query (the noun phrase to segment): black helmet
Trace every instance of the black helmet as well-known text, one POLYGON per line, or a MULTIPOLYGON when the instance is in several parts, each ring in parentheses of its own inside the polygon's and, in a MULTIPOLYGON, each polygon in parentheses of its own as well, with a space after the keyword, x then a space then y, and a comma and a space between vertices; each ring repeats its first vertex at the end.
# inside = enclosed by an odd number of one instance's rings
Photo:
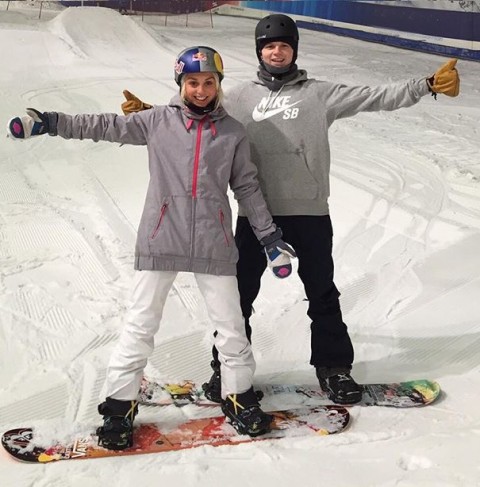
POLYGON ((260 64, 261 62, 261 52, 264 46, 269 42, 281 41, 289 44, 292 48, 294 52, 292 63, 293 64, 297 57, 299 34, 298 29, 294 20, 288 16, 283 14, 272 14, 261 19, 258 23, 255 30, 256 51, 260 64))

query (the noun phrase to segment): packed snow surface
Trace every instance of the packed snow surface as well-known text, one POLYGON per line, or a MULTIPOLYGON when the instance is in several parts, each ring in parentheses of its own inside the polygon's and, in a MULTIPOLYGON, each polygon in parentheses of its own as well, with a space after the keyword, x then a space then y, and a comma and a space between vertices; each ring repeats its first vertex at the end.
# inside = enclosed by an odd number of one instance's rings
MULTIPOLYGON (((480 320, 480 64, 460 60, 461 92, 458 98, 427 97, 410 109, 361 115, 334 123, 330 131, 332 148, 331 197, 337 286, 341 290, 343 311, 357 352, 353 374, 360 383, 427 378, 439 381, 444 394, 431 406, 411 410, 351 407, 352 423, 344 433, 327 437, 290 438, 229 447, 207 447, 165 454, 39 465, 21 464, 0 453, 0 475, 2 487, 177 485, 219 487, 318 485, 368 487, 467 487, 480 485, 479 455, 480 439, 479 391, 480 320)), ((45 440, 91 430, 101 421, 95 409, 101 398, 106 364, 122 327, 132 279, 134 240, 148 180, 146 149, 115 144, 71 141, 45 136, 22 142, 3 139, 0 154, 0 429, 34 425, 45 440)), ((29 107, 66 113, 119 112, 125 88, 151 103, 164 104, 176 93, 172 67, 176 53, 191 45, 209 45, 220 51, 225 62, 225 90, 255 76, 254 20, 215 16, 213 30, 208 19, 192 17, 189 28, 161 17, 136 18, 98 7, 42 10, 13 2, 11 8, 0 7, 0 113, 3 124, 29 107)), ((303 289, 297 275, 282 282, 265 273, 253 320, 258 383, 315 383, 314 371, 309 364, 309 326, 303 289)), ((436 56, 302 30, 298 64, 313 77, 353 84, 375 85, 431 75, 446 59, 436 56)), ((168 379, 208 380, 212 329, 193 276, 181 273, 172 289, 147 373, 168 379)), ((157 420, 168 427, 200 413, 197 408, 142 408, 137 421, 157 420)))

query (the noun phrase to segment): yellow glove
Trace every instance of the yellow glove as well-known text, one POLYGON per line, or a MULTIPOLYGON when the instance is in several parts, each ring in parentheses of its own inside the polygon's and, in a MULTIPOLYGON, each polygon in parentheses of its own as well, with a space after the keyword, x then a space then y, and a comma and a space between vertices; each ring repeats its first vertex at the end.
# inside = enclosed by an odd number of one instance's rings
POLYGON ((152 105, 146 103, 142 101, 134 95, 127 90, 124 90, 123 93, 126 99, 121 106, 123 113, 126 115, 137 112, 152 108, 152 105))
POLYGON ((458 71, 455 67, 457 60, 455 59, 450 59, 437 70, 433 76, 427 79, 427 84, 432 93, 442 93, 451 97, 455 97, 459 94, 460 82, 458 71))

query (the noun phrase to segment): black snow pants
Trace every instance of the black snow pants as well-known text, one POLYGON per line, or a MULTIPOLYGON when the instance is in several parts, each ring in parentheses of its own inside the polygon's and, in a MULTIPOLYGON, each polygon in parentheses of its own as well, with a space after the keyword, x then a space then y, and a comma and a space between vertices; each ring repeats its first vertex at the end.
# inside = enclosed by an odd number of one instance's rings
MULTIPOLYGON (((330 216, 276 216, 272 219, 282 230, 284 240, 295 248, 298 260, 298 274, 303 283, 307 299, 309 303, 307 314, 311 320, 311 357, 310 364, 316 367, 351 367, 354 357, 353 347, 348 332, 347 327, 343 321, 339 300, 340 295, 333 281, 334 269, 332 254, 332 241, 333 233, 330 216)), ((266 257, 246 217, 238 217, 235 235, 235 241, 239 251, 239 260, 237 266, 237 274, 242 313, 244 317, 247 336, 250 341, 252 330, 250 323, 254 302, 260 290, 261 278, 267 266, 266 257)), ((213 352, 214 359, 218 364, 218 354, 214 347, 213 352)))

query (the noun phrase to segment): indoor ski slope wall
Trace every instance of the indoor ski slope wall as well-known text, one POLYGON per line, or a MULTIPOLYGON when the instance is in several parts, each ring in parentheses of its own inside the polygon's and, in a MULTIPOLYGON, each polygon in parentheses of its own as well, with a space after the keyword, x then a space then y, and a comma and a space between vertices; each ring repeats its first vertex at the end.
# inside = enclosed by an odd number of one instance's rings
POLYGON ((218 6, 215 11, 220 14, 261 17, 271 12, 283 12, 295 18, 299 27, 307 28, 405 48, 431 52, 444 55, 475 60, 480 60, 480 0, 337 0, 306 0, 304 1, 255 1, 217 2, 218 6))

